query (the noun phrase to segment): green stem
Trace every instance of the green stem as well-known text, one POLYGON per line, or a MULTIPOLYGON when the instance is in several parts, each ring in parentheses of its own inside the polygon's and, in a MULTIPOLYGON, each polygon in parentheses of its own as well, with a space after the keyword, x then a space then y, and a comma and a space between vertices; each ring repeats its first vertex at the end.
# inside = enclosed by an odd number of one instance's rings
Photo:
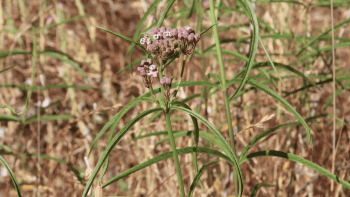
POLYGON ((180 189, 181 197, 185 197, 184 187, 183 182, 180 165, 179 163, 178 154, 176 148, 175 140, 173 134, 170 118, 170 117, 169 113, 165 113, 165 115, 167 127, 168 132, 171 144, 174 159, 174 163, 175 163, 178 180, 179 185, 180 189))
POLYGON ((186 55, 183 56, 183 61, 182 68, 178 84, 177 83, 176 91, 175 89, 173 97, 171 103, 172 105, 174 101, 178 92, 180 85, 180 84, 182 80, 184 70, 186 59, 186 55))
MULTIPOLYGON (((226 110, 227 119, 229 132, 230 139, 230 143, 234 153, 236 152, 235 149, 233 135, 233 130, 231 117, 228 99, 227 92, 227 87, 226 83, 225 70, 223 62, 222 54, 221 50, 220 43, 218 35, 218 30, 216 25, 213 26, 213 31, 215 40, 218 57, 219 65, 220 65, 221 79, 223 89, 223 93, 226 110)), ((213 0, 210 0, 210 7, 212 22, 215 23, 216 23, 216 21, 214 11, 214 7, 213 0)))
MULTIPOLYGON (((234 140, 233 135, 233 131, 232 122, 229 104, 228 97, 226 79, 225 74, 225 70, 223 62, 222 53, 220 45, 220 42, 218 34, 218 29, 216 25, 214 25, 213 28, 213 32, 216 46, 219 64, 220 65, 221 81, 223 90, 223 94, 226 111, 227 120, 229 136, 230 138, 230 143, 233 153, 236 154, 234 140)), ((214 5, 213 0, 210 0, 210 7, 211 17, 213 24, 215 24, 217 20, 214 11, 214 5)), ((239 192, 238 189, 238 181, 237 172, 235 168, 234 173, 234 177, 235 191, 237 197, 239 192)))

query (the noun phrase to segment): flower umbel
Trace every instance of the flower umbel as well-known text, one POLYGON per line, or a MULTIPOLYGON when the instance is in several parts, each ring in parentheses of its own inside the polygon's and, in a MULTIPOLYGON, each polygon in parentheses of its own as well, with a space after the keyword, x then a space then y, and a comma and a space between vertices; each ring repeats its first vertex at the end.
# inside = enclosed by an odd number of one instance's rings
POLYGON ((152 86, 153 80, 153 79, 158 77, 158 70, 157 66, 153 64, 153 62, 151 58, 146 59, 148 60, 143 60, 142 59, 141 64, 138 68, 138 72, 139 71, 141 76, 143 77, 143 81, 146 88, 150 88, 152 86))
POLYGON ((146 35, 144 36, 146 48, 151 54, 155 58, 159 57, 163 60, 165 60, 172 56, 177 55, 181 50, 185 55, 191 54, 194 50, 197 44, 200 39, 200 34, 196 34, 193 28, 189 26, 178 29, 172 29, 168 27, 155 28, 147 32, 155 39, 154 41, 146 35))

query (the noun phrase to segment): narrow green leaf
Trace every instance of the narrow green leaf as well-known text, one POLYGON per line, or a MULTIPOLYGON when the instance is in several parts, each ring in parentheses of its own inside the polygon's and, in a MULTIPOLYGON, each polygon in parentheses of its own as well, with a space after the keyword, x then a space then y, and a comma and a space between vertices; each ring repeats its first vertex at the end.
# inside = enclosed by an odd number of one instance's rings
MULTIPOLYGON (((100 131, 95 138, 91 144, 90 149, 88 154, 89 156, 92 150, 95 146, 97 142, 107 130, 112 124, 117 124, 120 120, 125 114, 125 113, 137 104, 142 101, 147 101, 154 102, 153 99, 146 97, 143 95, 142 95, 137 98, 132 100, 122 109, 107 122, 100 131)), ((115 132, 113 131, 111 130, 111 132, 115 132)))
POLYGON ((175 0, 171 0, 167 2, 167 5, 158 21, 157 26, 158 28, 161 27, 162 24, 167 15, 167 14, 172 6, 174 4, 175 0))
POLYGON ((16 121, 16 122, 20 121, 17 117, 5 114, 1 114, 0 117, 0 121, 6 121, 4 122, 11 121, 16 121))
MULTIPOLYGON (((328 29, 317 36, 315 37, 309 42, 300 50, 296 56, 298 56, 307 48, 315 42, 317 41, 323 36, 330 32, 331 32, 332 28, 328 28, 328 29)), ((334 30, 336 30, 345 24, 349 23, 350 22, 350 18, 334 26, 334 30)))
MULTIPOLYGON (((320 90, 320 89, 316 84, 316 83, 311 80, 311 79, 306 76, 301 72, 294 68, 295 67, 290 66, 280 63, 274 62, 274 65, 277 67, 282 68, 288 70, 297 75, 301 77, 305 80, 307 81, 315 87, 320 90)), ((253 69, 264 67, 267 67, 271 65, 270 62, 257 62, 253 67, 253 69)), ((234 78, 238 78, 240 75, 244 73, 246 68, 244 68, 236 74, 234 78)))
MULTIPOLYGON (((114 177, 103 184, 103 188, 135 172, 145 168, 159 162, 173 157, 173 155, 172 151, 164 153, 163 153, 155 157, 133 167, 128 169, 125 171, 119 174, 118 176, 114 177)), ((197 153, 204 153, 216 156, 224 159, 233 165, 233 161, 224 154, 216 150, 204 147, 197 147, 197 153)), ((195 153, 194 152, 194 147, 184 147, 186 148, 177 149, 177 151, 178 155, 189 154, 195 153)))
POLYGON ((68 23, 79 19, 87 17, 87 15, 79 15, 75 16, 71 18, 63 20, 62 21, 58 23, 45 26, 38 28, 37 29, 38 32, 43 30, 47 30, 52 28, 55 27, 60 26, 60 25, 68 23))
POLYGON ((23 50, 14 50, 12 51, 0 51, 0 59, 3 58, 13 55, 19 55, 23 54, 27 55, 31 55, 31 53, 23 50))
MULTIPOLYGON (((309 60, 310 58, 310 57, 318 55, 322 52, 325 51, 330 51, 332 50, 332 46, 327 46, 329 47, 325 47, 317 50, 313 52, 307 54, 298 59, 297 61, 292 63, 292 67, 293 66, 305 60, 309 60)), ((340 43, 335 45, 334 47, 335 49, 339 48, 348 47, 350 46, 350 42, 348 43, 340 43)))
POLYGON ((37 54, 41 55, 45 55, 53 57, 70 65, 75 69, 82 74, 85 79, 87 79, 87 77, 85 73, 79 66, 77 63, 67 58, 62 56, 57 53, 50 51, 44 51, 37 54))
POLYGON ((252 69, 255 57, 255 55, 257 51, 258 42, 259 34, 259 28, 256 15, 255 14, 254 10, 251 5, 250 1, 246 0, 243 0, 242 2, 246 12, 250 19, 252 24, 253 24, 253 31, 252 38, 251 49, 250 53, 249 60, 247 63, 247 68, 242 81, 231 98, 235 97, 235 95, 239 93, 245 84, 248 79, 251 68, 252 69))
MULTIPOLYGON (((142 27, 150 13, 155 9, 161 0, 155 0, 148 9, 143 16, 137 26, 134 35, 133 39, 136 43, 138 38, 140 37, 139 33, 140 33, 142 27)), ((135 44, 133 41, 131 45, 128 50, 129 52, 130 50, 130 62, 132 62, 133 52, 135 44)), ((151 37, 150 37, 151 39, 153 38, 151 37)), ((131 68, 130 69, 132 72, 131 68)))
POLYGON ((20 189, 20 187, 14 174, 10 167, 7 163, 3 158, 3 157, 0 156, 0 163, 2 163, 9 173, 15 188, 17 193, 18 197, 21 197, 22 195, 20 189))
POLYGON ((254 187, 250 195, 250 197, 255 197, 258 191, 261 187, 276 187, 276 185, 269 184, 265 183, 257 183, 254 187))
POLYGON ((286 86, 280 76, 278 72, 275 67, 274 63, 271 58, 267 51, 267 48, 266 50, 265 46, 260 37, 259 36, 259 40, 268 58, 271 64, 271 65, 273 68, 275 72, 284 86, 286 86))
MULTIPOLYGON (((190 115, 192 121, 194 126, 194 140, 195 150, 198 146, 199 136, 199 128, 197 119, 194 116, 190 115)), ((198 173, 197 157, 197 153, 195 152, 194 151, 193 158, 193 162, 196 174, 197 173, 198 173)), ((183 107, 187 109, 192 111, 190 107, 186 104, 184 102, 176 101, 175 100, 174 105, 178 105, 183 107)), ((202 185, 201 181, 200 184, 201 185, 202 185)))
MULTIPOLYGON (((76 118, 76 117, 69 115, 48 115, 46 116, 42 116, 40 117, 40 121, 57 120, 67 120, 76 118)), ((27 119, 25 123, 27 124, 39 121, 37 117, 33 117, 28 119, 27 119)))
POLYGON ((216 21, 215 23, 200 33, 200 35, 202 35, 208 31, 213 27, 219 23, 219 21, 216 21))
POLYGON ((107 158, 114 147, 120 140, 131 127, 137 122, 141 119, 149 114, 159 111, 161 111, 164 109, 160 108, 153 108, 145 111, 136 116, 136 117, 125 125, 122 130, 121 129, 107 146, 106 150, 103 153, 99 160, 90 177, 87 183, 82 196, 85 197, 86 197, 87 194, 98 172, 101 168, 106 159, 107 158))
MULTIPOLYGON (((261 139, 267 136, 275 131, 280 129, 289 127, 298 125, 302 124, 299 122, 291 122, 293 123, 281 124, 279 125, 263 131, 256 135, 244 148, 241 152, 241 154, 239 157, 239 159, 243 157, 253 145, 261 139)), ((325 114, 321 115, 319 115, 317 116, 311 117, 305 120, 307 122, 308 122, 312 121, 321 117, 325 117, 327 115, 325 114)))
POLYGON ((188 197, 191 197, 193 195, 195 188, 195 187, 197 183, 200 179, 201 176, 206 168, 214 164, 218 163, 218 161, 214 161, 209 163, 208 163, 202 166, 200 170, 199 170, 194 178, 190 187, 188 197))
POLYGON ((0 71, 0 73, 4 72, 18 65, 14 65, 9 67, 8 67, 0 71))
POLYGON ((141 61, 147 58, 147 55, 140 58, 140 59, 136 61, 131 63, 131 64, 127 66, 115 73, 115 75, 117 75, 130 68, 131 70, 132 68, 133 67, 138 65, 142 62, 141 61))
POLYGON ((253 153, 241 158, 239 162, 241 164, 248 160, 256 157, 267 156, 272 156, 284 158, 304 165, 314 170, 341 184, 345 187, 349 189, 350 189, 350 183, 346 181, 341 179, 327 170, 314 163, 311 162, 303 158, 293 154, 275 150, 268 150, 264 151, 261 151, 253 153))
POLYGON ((122 35, 106 29, 98 26, 95 26, 95 27, 107 32, 119 37, 123 39, 131 42, 137 45, 138 46, 145 52, 149 55, 149 57, 151 56, 147 50, 139 43, 136 41, 135 41, 132 39, 122 35))
POLYGON ((251 79, 247 82, 251 85, 263 91, 271 96, 279 102, 284 106, 299 120, 306 130, 306 136, 312 148, 313 146, 312 141, 311 132, 309 127, 305 121, 301 116, 289 103, 267 86, 252 79, 251 79))

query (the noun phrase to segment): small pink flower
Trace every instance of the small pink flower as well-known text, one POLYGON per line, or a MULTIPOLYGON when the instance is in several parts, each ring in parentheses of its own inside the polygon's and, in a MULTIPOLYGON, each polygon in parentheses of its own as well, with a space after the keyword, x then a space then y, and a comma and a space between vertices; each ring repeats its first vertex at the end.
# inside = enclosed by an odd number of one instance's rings
POLYGON ((63 9, 63 4, 61 3, 59 3, 58 6, 59 9, 63 9))
POLYGON ((155 78, 158 76, 158 67, 155 71, 151 71, 150 69, 149 73, 146 74, 149 76, 150 76, 150 75, 155 78))
POLYGON ((160 83, 163 85, 170 85, 171 83, 171 79, 165 76, 160 80, 160 83))
POLYGON ((194 39, 195 37, 196 42, 198 42, 200 40, 201 36, 200 34, 195 34, 194 39))
POLYGON ((47 24, 51 23, 52 21, 53 23, 53 17, 51 16, 47 18, 46 23, 47 24))
POLYGON ((202 6, 205 8, 210 7, 210 3, 209 0, 206 0, 202 2, 202 6))
POLYGON ((151 65, 152 64, 152 60, 153 59, 149 58, 147 60, 148 65, 151 65))

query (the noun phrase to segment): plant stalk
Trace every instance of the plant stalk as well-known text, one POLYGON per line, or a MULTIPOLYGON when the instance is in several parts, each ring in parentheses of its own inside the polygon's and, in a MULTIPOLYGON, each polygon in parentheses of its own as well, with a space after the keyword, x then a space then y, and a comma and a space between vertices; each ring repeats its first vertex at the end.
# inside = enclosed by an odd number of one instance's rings
POLYGON ((178 180, 181 196, 181 197, 185 197, 184 187, 183 182, 180 165, 179 163, 178 154, 176 148, 175 140, 174 137, 171 124, 170 117, 169 113, 165 113, 164 112, 167 126, 167 128, 170 140, 173 153, 174 161, 176 168, 176 169, 178 180))
MULTIPOLYGON (((228 129, 230 139, 230 143, 233 153, 236 154, 234 141, 233 134, 232 120, 231 117, 229 104, 228 99, 227 86, 226 81, 225 70, 223 62, 222 54, 219 37, 218 34, 218 29, 216 25, 213 26, 213 33, 215 41, 217 52, 220 69, 221 77, 221 83, 223 92, 224 102, 226 110, 228 129)), ((216 23, 216 16, 214 12, 214 5, 213 0, 210 0, 210 10, 212 22, 214 24, 216 23)), ((238 195, 238 179, 236 169, 234 171, 234 177, 235 191, 237 197, 238 195)))

